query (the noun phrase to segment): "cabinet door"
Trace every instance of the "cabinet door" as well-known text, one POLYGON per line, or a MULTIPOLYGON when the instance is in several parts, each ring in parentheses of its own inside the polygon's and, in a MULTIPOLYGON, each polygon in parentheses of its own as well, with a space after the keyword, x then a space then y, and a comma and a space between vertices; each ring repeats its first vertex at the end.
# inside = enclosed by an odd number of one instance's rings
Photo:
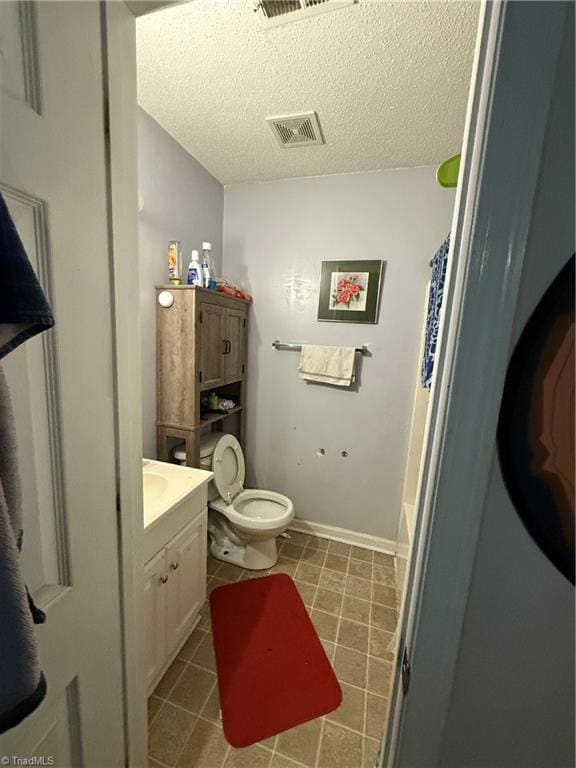
POLYGON ((195 618, 206 597, 206 543, 207 532, 206 509, 200 515, 183 529, 168 545, 167 552, 168 581, 167 585, 167 617, 166 626, 168 654, 183 643, 190 631, 195 618))
POLYGON ((226 382, 234 381, 242 378, 244 374, 245 342, 245 330, 246 314, 244 309, 226 309, 226 316, 225 341, 226 340, 224 361, 225 369, 224 373, 226 382))
POLYGON ((145 567, 145 586, 144 590, 145 601, 146 667, 145 665, 147 686, 149 691, 164 663, 166 655, 166 597, 168 584, 166 580, 166 550, 162 549, 145 567))
POLYGON ((225 308, 218 305, 202 301, 200 305, 201 319, 200 327, 201 363, 201 389, 222 385, 224 381, 224 359, 223 355, 224 345, 223 341, 225 328, 225 308))

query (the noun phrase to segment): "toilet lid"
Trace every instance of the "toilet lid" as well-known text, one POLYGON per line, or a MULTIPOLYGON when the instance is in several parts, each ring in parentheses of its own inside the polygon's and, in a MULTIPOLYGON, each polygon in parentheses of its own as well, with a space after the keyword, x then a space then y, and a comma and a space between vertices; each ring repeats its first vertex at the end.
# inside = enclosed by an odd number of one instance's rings
POLYGON ((237 439, 232 435, 226 434, 219 441, 214 449, 213 460, 214 481, 219 494, 226 501, 231 501, 243 490, 245 478, 245 464, 242 449, 237 439))

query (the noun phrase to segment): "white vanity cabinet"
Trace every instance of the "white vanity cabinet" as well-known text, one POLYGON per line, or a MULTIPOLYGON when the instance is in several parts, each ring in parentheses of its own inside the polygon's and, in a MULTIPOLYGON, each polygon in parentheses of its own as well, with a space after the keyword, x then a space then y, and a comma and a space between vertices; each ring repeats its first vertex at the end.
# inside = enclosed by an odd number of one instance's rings
POLYGON ((146 663, 146 682, 150 694, 193 628, 206 597, 206 578, 207 512, 205 507, 176 534, 148 562, 145 567, 146 663))

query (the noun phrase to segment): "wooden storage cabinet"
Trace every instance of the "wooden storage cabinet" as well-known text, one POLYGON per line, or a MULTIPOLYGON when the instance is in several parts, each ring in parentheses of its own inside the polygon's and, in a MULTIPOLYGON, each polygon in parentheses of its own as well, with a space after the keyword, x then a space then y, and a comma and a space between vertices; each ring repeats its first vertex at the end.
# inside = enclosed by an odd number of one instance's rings
POLYGON ((223 417, 212 416, 209 420, 201 418, 200 399, 203 392, 234 384, 238 385, 236 389, 242 432, 246 368, 248 302, 206 289, 187 286, 158 286, 157 293, 167 291, 173 296, 173 304, 167 308, 157 303, 157 433, 158 459, 170 461, 170 438, 184 440, 186 444, 187 462, 189 466, 198 466, 200 431, 211 421, 220 421, 223 417))
POLYGON ((206 598, 207 512, 203 511, 179 533, 146 564, 145 569, 146 672, 147 693, 151 693, 163 673, 192 630, 200 609, 206 598))

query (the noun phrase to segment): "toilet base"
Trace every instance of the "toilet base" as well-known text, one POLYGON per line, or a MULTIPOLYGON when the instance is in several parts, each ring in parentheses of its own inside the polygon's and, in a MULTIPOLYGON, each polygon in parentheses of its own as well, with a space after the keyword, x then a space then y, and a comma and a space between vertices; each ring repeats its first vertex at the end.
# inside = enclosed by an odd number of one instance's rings
POLYGON ((278 555, 275 538, 247 543, 243 546, 233 543, 226 535, 218 542, 212 535, 209 549, 212 556, 217 559, 228 562, 248 570, 264 570, 272 567, 277 563, 278 555))

